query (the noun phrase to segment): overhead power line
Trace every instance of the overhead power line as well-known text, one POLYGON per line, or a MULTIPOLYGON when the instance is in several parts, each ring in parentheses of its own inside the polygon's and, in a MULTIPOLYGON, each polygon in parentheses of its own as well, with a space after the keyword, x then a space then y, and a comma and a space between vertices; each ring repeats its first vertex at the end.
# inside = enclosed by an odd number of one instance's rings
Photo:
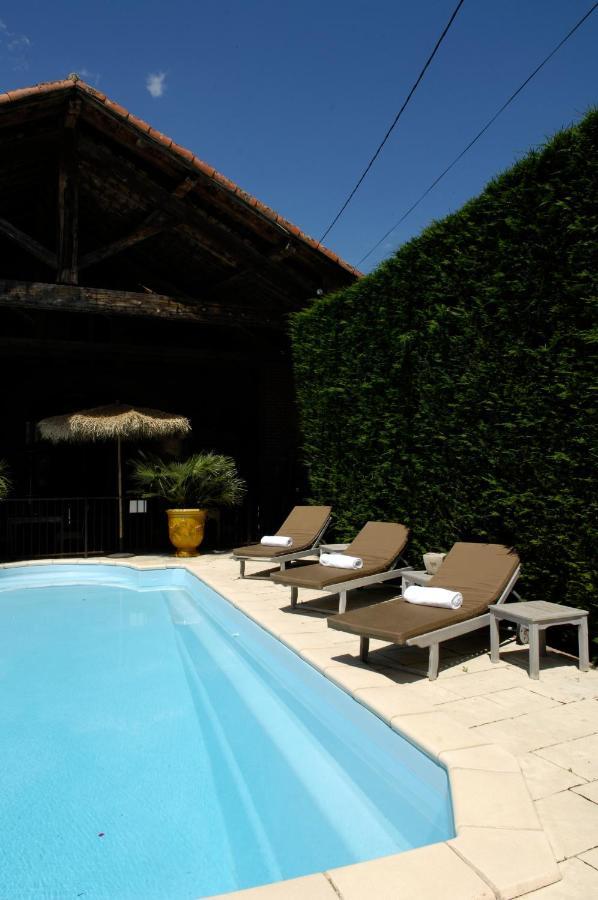
POLYGON ((585 14, 571 29, 503 104, 476 135, 406 211, 401 217, 359 261, 356 266, 361 265, 405 220, 442 179, 462 158, 474 145, 518 95, 545 65, 572 36, 598 7, 598 2, 595 2, 585 14))
POLYGON ((369 162, 344 203, 325 231, 320 239, 321 244, 338 221, 366 177, 398 122, 423 78, 425 73, 433 60, 465 0, 459 0, 450 18, 439 37, 435 45, 401 107, 369 162))

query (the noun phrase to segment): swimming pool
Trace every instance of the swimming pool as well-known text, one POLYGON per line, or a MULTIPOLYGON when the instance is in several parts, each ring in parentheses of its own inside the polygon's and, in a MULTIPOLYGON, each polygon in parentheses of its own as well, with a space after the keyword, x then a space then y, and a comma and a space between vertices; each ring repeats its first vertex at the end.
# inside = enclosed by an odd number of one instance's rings
POLYGON ((323 870, 398 852, 454 836, 447 773, 197 578, 183 569, 140 571, 122 566, 54 565, 0 570, 0 898, 163 898, 187 900, 323 870))

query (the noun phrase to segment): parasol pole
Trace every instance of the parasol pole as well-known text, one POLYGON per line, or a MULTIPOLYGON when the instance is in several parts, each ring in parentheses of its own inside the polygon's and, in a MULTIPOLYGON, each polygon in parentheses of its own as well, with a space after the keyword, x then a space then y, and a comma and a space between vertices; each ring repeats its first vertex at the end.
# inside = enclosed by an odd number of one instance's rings
POLYGON ((117 439, 117 458, 118 480, 118 541, 119 551, 122 552, 124 544, 123 500, 122 489, 122 469, 121 446, 121 439, 119 435, 117 439))

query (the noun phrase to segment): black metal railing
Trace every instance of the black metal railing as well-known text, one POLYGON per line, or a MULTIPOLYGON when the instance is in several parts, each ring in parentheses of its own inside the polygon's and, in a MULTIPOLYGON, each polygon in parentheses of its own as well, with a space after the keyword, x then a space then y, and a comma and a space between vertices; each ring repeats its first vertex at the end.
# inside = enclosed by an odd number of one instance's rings
MULTIPOLYGON (((85 557, 100 556, 118 551, 118 497, 36 497, 32 498, 11 498, 0 502, 0 561, 81 556, 85 557)), ((158 500, 137 501, 126 496, 123 501, 124 519, 124 535, 123 550, 137 554, 173 551, 168 542, 165 504, 158 500)), ((203 550, 227 549, 245 542, 251 529, 249 507, 208 514, 203 550)))
MULTIPOLYGON (((29 559, 50 557, 91 556, 111 553, 118 550, 118 497, 60 497, 56 498, 30 498, 8 499, 0 503, 0 558, 7 560, 29 559)), ((164 513, 148 500, 144 512, 131 513, 128 497, 124 502, 125 549, 137 553, 149 552, 161 549, 159 530, 164 513)))

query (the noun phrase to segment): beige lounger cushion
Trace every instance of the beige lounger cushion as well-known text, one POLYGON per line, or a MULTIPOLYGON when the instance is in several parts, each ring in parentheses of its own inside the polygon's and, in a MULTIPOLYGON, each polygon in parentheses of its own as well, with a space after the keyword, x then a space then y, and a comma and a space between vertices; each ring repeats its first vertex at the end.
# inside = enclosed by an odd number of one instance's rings
POLYGON ((347 555, 360 557, 363 561, 363 568, 351 570, 324 566, 318 563, 302 567, 294 571, 272 573, 270 577, 274 581, 281 584, 306 588, 319 589, 387 571, 391 567, 406 545, 409 531, 404 525, 396 523, 368 522, 361 530, 354 540, 344 552, 347 555))
POLYGON ((233 549, 233 555, 269 559, 290 554, 311 548, 322 531, 331 514, 331 506, 295 506, 276 534, 282 536, 291 537, 293 541, 292 547, 268 547, 259 543, 233 549))
POLYGON ((333 629, 402 644, 419 635, 458 623, 485 613, 490 605, 500 597, 520 562, 516 553, 500 544, 456 543, 446 557, 438 573, 428 582, 429 586, 444 587, 460 591, 463 596, 463 606, 457 610, 412 605, 402 599, 392 600, 329 618, 328 625, 333 629))

